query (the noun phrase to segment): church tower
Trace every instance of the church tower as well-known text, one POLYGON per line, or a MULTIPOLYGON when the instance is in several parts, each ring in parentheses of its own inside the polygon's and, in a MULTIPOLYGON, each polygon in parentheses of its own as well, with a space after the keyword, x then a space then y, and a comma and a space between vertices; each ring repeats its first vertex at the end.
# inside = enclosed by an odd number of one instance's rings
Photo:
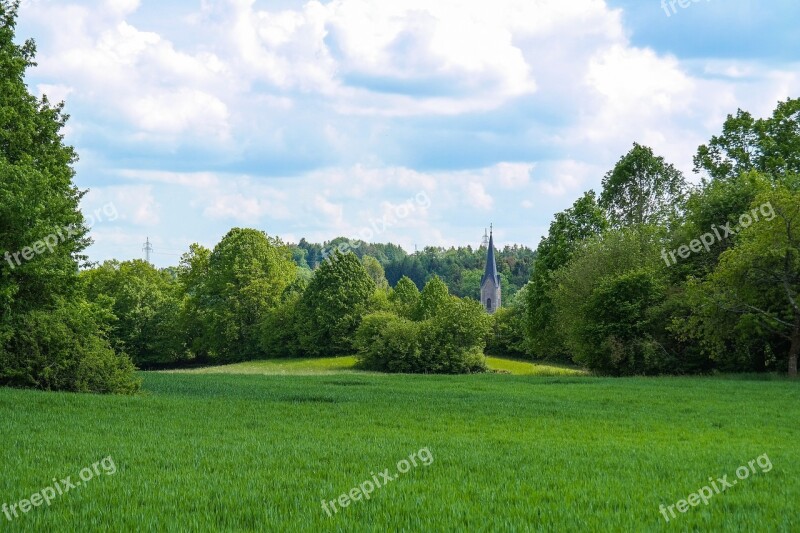
POLYGON ((501 307, 501 294, 500 277, 497 270, 493 240, 493 230, 490 230, 487 251, 487 256, 485 272, 481 280, 481 302, 487 312, 492 314, 501 307))

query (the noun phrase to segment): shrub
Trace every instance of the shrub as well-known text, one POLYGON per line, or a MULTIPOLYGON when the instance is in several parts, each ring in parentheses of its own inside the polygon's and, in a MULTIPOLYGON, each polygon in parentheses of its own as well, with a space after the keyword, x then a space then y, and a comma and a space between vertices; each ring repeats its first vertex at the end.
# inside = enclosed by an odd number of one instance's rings
POLYGON ((358 357, 360 365, 365 368, 390 372, 419 373, 424 371, 421 359, 420 330, 420 324, 388 312, 380 312, 366 316, 357 331, 355 344, 358 351, 358 357))
POLYGON ((419 373, 445 373, 450 374, 480 372, 487 370, 483 353, 486 337, 491 329, 491 320, 477 301, 463 300, 447 295, 437 306, 439 312, 426 320, 414 321, 390 312, 373 313, 364 318, 356 333, 357 356, 361 366, 367 369, 390 372, 419 373))
POLYGON ((9 328, 5 328, 0 336, 0 385, 80 392, 135 394, 141 384, 134 375, 135 367, 125 354, 116 354, 106 338, 104 326, 112 317, 98 306, 80 301, 76 303, 61 303, 53 310, 35 310, 16 316, 9 328))

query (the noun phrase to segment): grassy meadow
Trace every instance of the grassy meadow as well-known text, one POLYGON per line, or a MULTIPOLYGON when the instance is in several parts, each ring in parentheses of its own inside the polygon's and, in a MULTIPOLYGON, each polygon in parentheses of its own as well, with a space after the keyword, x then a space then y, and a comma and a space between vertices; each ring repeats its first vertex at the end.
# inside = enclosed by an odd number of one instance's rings
POLYGON ((11 522, 0 514, 0 530, 19 531, 213 531, 518 531, 799 530, 800 466, 799 440, 800 390, 797 383, 764 377, 617 379, 589 377, 570 369, 537 366, 519 361, 490 360, 491 367, 513 373, 457 376, 380 375, 356 371, 350 358, 329 360, 267 361, 188 371, 142 373, 144 393, 135 397, 103 396, 0 389, 0 503, 13 504, 67 476, 77 479, 81 469, 111 455, 117 473, 103 474, 11 522), (774 468, 754 475, 667 523, 659 512, 659 504, 672 505, 709 483, 708 477, 735 479, 735 469, 766 453, 774 468), (396 474, 397 462, 426 447, 433 459, 429 466, 420 465, 329 517, 321 506, 387 469, 396 474))

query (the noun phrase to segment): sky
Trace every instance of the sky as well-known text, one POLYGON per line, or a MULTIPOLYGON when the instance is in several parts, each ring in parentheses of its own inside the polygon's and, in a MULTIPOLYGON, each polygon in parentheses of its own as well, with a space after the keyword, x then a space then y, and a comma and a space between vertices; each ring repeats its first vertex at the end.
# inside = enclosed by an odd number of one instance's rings
POLYGON ((142 258, 145 239, 152 242, 156 266, 174 265, 192 242, 212 247, 233 227, 255 227, 289 242, 323 242, 339 235, 400 244, 409 251, 426 246, 479 245, 485 228, 493 223, 496 246, 520 244, 535 248, 553 217, 589 189, 600 190, 602 178, 635 142, 648 145, 696 182, 691 159, 698 147, 720 132, 726 116, 741 107, 757 116, 768 116, 780 100, 800 96, 800 4, 795 0, 430 0, 336 0, 327 2, 280 0, 23 0, 17 36, 38 42, 37 66, 27 73, 30 91, 65 103, 70 118, 64 137, 78 152, 76 185, 89 191, 82 203, 95 243, 88 251, 91 260, 142 258))

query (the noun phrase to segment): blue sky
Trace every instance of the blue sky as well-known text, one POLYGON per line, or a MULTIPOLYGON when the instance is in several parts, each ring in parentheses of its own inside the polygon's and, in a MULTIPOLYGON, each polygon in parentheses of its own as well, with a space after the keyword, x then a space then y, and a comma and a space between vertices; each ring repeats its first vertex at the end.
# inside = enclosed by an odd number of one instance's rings
POLYGON ((497 246, 516 243, 535 247, 555 213, 569 206, 584 190, 599 188, 602 177, 635 141, 649 145, 693 179, 691 159, 698 146, 719 131, 726 115, 741 107, 759 115, 769 114, 778 100, 800 96, 800 3, 787 0, 703 0, 663 5, 660 0, 436 0, 311 2, 252 0, 24 0, 17 35, 37 40, 39 65, 27 75, 31 91, 64 101, 71 118, 65 137, 79 151, 77 185, 90 189, 83 206, 87 213, 112 203, 120 216, 95 222, 91 259, 136 259, 147 236, 154 244, 156 265, 169 266, 194 241, 211 247, 233 226, 255 227, 296 243, 301 237, 320 242, 339 235, 358 236, 373 227, 373 241, 398 243, 404 246, 479 244, 485 226, 494 222, 497 246))

